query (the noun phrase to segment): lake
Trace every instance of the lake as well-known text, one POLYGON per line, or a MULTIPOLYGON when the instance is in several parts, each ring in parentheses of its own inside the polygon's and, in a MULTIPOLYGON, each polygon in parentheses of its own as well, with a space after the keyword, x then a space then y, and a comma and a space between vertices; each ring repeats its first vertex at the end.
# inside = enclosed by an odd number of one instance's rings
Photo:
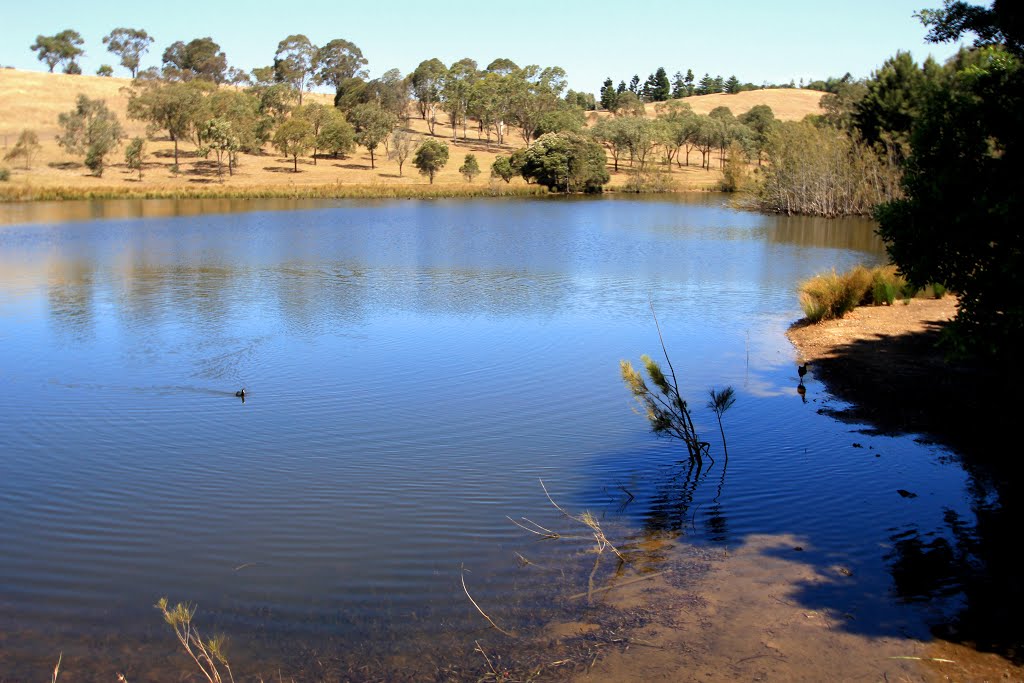
POLYGON ((796 283, 819 271, 880 263, 885 255, 869 221, 775 217, 736 210, 717 194, 686 198, 327 202, 154 201, 0 205, 0 635, 0 668, 15 678, 48 676, 58 651, 79 670, 184 670, 187 664, 153 605, 161 596, 197 604, 196 623, 231 636, 234 668, 265 667, 330 641, 358 659, 415 654, 425 641, 462 648, 488 626, 467 601, 460 578, 493 619, 520 628, 542 621, 560 591, 584 590, 591 560, 581 559, 587 540, 541 541, 509 522, 524 516, 548 528, 569 526, 547 499, 539 480, 566 511, 592 511, 619 545, 628 549, 657 534, 677 543, 729 547, 751 534, 793 534, 822 556, 841 558, 902 615, 914 601, 957 608, 955 584, 908 595, 894 584, 892 546, 899 540, 947 535, 949 515, 973 524, 966 476, 948 452, 911 438, 876 435, 818 413, 833 402, 810 372, 806 402, 797 393, 796 355, 783 333, 800 316, 796 283), (661 355, 653 305, 677 374, 717 464, 699 479, 687 469, 682 444, 653 435, 619 378, 619 360, 661 355), (718 425, 704 405, 709 386, 736 388, 737 405, 723 417, 730 459, 725 475, 718 425), (529 579, 516 554, 566 567, 557 582, 529 579))

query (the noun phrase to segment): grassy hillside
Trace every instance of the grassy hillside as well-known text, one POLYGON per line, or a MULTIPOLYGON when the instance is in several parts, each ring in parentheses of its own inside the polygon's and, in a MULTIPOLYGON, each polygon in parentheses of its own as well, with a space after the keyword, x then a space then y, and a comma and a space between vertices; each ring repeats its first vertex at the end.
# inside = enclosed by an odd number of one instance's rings
MULTIPOLYGON (((122 120, 130 136, 145 136, 145 125, 126 118, 129 79, 79 76, 7 69, 0 70, 0 144, 5 153, 23 129, 35 130, 43 148, 30 170, 8 162, 0 163, 13 171, 10 181, 0 186, 0 196, 31 198, 35 190, 48 187, 51 196, 63 189, 85 192, 217 193, 223 190, 244 193, 304 192, 315 193, 328 186, 346 186, 350 195, 417 193, 428 185, 408 160, 400 176, 397 163, 388 160, 383 150, 378 148, 376 168, 371 169, 369 155, 361 147, 345 159, 300 159, 299 173, 293 173, 291 162, 267 147, 262 155, 242 155, 236 176, 219 183, 214 162, 197 158, 191 145, 182 144, 182 173, 176 177, 170 173, 172 143, 162 138, 147 143, 148 158, 142 182, 123 165, 123 152, 114 153, 102 178, 92 177, 79 158, 65 154, 56 144, 58 114, 71 110, 79 94, 103 99, 122 120)), ((488 179, 489 168, 497 154, 509 154, 524 143, 511 129, 505 146, 500 147, 479 138, 471 125, 467 139, 451 140, 450 129, 439 125, 436 132, 451 146, 448 165, 437 176, 432 192, 478 192, 490 184, 505 190, 505 183, 488 179), (470 185, 457 171, 466 153, 475 153, 483 173, 470 185)), ((688 98, 694 110, 703 114, 724 103, 737 115, 757 104, 769 104, 781 119, 798 119, 809 113, 817 113, 821 92, 786 89, 688 98)), ((692 167, 676 168, 671 172, 679 189, 701 190, 717 186, 721 173, 692 167)), ((426 137, 426 123, 414 117, 409 123, 411 132, 426 137)), ((330 103, 333 99, 330 94, 311 93, 308 100, 330 103)), ((612 188, 625 182, 626 172, 612 173, 612 188)), ((520 180, 513 180, 512 187, 525 184, 520 180)))

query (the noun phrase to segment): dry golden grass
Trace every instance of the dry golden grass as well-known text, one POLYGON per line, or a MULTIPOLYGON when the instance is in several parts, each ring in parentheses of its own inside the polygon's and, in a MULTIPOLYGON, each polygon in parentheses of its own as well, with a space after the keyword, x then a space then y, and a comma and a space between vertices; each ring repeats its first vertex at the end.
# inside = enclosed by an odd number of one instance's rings
MULTIPOLYGON (((242 155, 235 176, 218 179, 215 162, 196 157, 193 145, 181 144, 181 175, 171 174, 173 144, 163 137, 147 142, 147 158, 142 181, 124 165, 123 149, 112 154, 102 178, 93 177, 77 157, 69 156, 56 143, 58 114, 71 110, 79 94, 104 100, 121 119, 129 136, 145 136, 145 124, 126 117, 129 79, 80 76, 0 69, 0 143, 6 152, 24 128, 38 133, 42 149, 29 171, 19 163, 0 163, 12 170, 11 180, 0 187, 0 201, 60 196, 192 196, 266 196, 276 194, 292 196, 427 196, 484 194, 490 191, 522 192, 527 189, 522 179, 513 180, 511 186, 487 176, 496 155, 507 154, 524 145, 522 139, 510 128, 504 145, 489 144, 471 124, 464 139, 452 140, 450 128, 439 124, 435 132, 451 146, 448 165, 438 174, 432 188, 407 159, 402 174, 381 148, 377 148, 375 168, 371 169, 369 154, 361 147, 346 158, 299 158, 299 173, 292 172, 292 163, 267 146, 262 155, 242 155), (467 153, 475 154, 483 172, 474 183, 467 183, 457 171, 467 153)), ((696 112, 709 111, 723 101, 737 114, 758 103, 770 104, 779 118, 798 118, 817 109, 818 92, 796 90, 769 90, 729 95, 712 95, 688 99, 696 112)), ((718 187, 722 173, 692 166, 672 169, 672 180, 678 190, 709 190, 718 187)), ((628 166, 620 165, 621 171, 613 174, 609 189, 621 188, 628 176, 628 166)), ((427 138, 426 122, 414 117, 408 127, 415 134, 427 138)), ((308 101, 333 102, 330 94, 309 93, 308 101)))

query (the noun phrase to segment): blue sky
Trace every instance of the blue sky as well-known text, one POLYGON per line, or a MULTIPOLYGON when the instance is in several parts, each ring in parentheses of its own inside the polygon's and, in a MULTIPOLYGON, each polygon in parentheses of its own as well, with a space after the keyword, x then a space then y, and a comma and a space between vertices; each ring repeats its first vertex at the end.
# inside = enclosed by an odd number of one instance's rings
POLYGON ((229 64, 246 70, 271 63, 278 41, 293 33, 304 33, 317 45, 339 37, 355 42, 367 57, 372 77, 394 67, 407 74, 422 60, 436 56, 446 63, 468 56, 484 66, 496 57, 508 57, 520 64, 559 65, 566 69, 573 89, 596 92, 605 76, 627 81, 636 72, 642 79, 661 65, 671 74, 691 67, 698 78, 706 72, 756 83, 810 80, 849 72, 864 77, 898 50, 909 50, 919 62, 930 53, 942 61, 955 52, 957 46, 924 44, 924 29, 912 15, 923 8, 941 6, 941 0, 860 0, 769 2, 762 0, 662 0, 626 2, 559 0, 492 3, 444 3, 403 0, 349 2, 345 0, 307 0, 279 3, 232 0, 104 2, 53 0, 38 5, 7 0, 0 27, 0 65, 33 70, 46 70, 29 48, 38 34, 51 35, 68 27, 79 31, 85 39, 86 56, 80 62, 85 73, 93 73, 103 62, 113 65, 117 75, 126 75, 114 55, 107 53, 100 39, 117 25, 145 29, 157 40, 142 62, 143 67, 158 65, 164 48, 175 41, 210 35, 226 52, 229 64))

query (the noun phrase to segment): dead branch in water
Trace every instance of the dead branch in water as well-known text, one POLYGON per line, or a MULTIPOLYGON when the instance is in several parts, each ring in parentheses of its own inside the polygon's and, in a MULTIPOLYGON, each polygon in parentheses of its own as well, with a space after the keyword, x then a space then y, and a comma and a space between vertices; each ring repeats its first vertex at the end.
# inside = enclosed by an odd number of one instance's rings
POLYGON ((503 634, 513 638, 518 636, 510 632, 509 632, 497 625, 493 619, 485 613, 479 605, 470 594, 466 585, 465 578, 465 567, 462 565, 460 576, 462 586, 467 597, 479 613, 497 630, 503 634))

